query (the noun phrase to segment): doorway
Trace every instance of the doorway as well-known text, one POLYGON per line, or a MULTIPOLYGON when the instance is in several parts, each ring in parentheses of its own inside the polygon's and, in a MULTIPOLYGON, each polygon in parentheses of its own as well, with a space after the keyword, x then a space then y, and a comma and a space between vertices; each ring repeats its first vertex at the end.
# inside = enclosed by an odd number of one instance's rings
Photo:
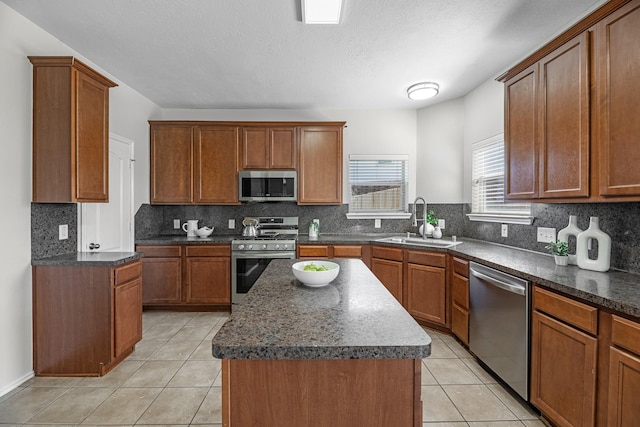
POLYGON ((134 250, 134 223, 133 200, 134 176, 134 142, 110 132, 109 139, 109 203, 81 203, 78 210, 79 237, 78 242, 78 251, 85 252, 130 252, 134 250))

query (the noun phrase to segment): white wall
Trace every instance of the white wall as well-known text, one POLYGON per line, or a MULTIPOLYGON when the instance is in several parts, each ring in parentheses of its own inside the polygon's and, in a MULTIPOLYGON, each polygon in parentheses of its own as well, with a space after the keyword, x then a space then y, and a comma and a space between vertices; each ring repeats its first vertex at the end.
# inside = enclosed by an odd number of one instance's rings
POLYGON ((504 91, 503 84, 492 79, 484 83, 464 97, 421 109, 417 114, 417 161, 418 165, 417 176, 417 184, 418 194, 423 196, 429 203, 471 203, 471 145, 475 142, 480 141, 503 132, 504 126, 504 91))
MULTIPOLYGON (((2 205, 0 220, 4 226, 2 240, 4 244, 0 248, 0 369, 0 395, 10 390, 32 375, 32 330, 30 216, 31 184, 32 70, 27 55, 72 55, 80 58, 97 69, 103 71, 40 28, 0 2, 0 137, 0 198, 2 205)), ((118 88, 111 89, 111 131, 135 141, 148 140, 148 127, 146 122, 153 114, 160 115, 158 107, 122 83, 118 88)), ((137 150, 138 157, 149 157, 137 150)))
POLYGON ((464 187, 463 202, 467 203, 471 203, 471 145, 475 142, 480 141, 504 132, 504 84, 493 79, 486 82, 465 96, 464 101, 465 116, 464 123, 464 173, 463 182, 465 183, 464 187))
POLYGON ((417 151, 417 194, 425 198, 428 203, 461 203, 463 195, 463 180, 464 126, 464 100, 460 98, 418 110, 417 151))
MULTIPOLYGON (((410 159, 410 183, 416 183, 416 111, 412 110, 209 110, 165 109, 163 113, 163 120, 273 121, 346 121, 348 126, 344 129, 343 164, 343 202, 347 204, 349 200, 348 181, 348 154, 408 154, 410 159)), ((411 185, 409 191, 410 201, 415 197, 415 187, 411 185)), ((136 174, 137 181, 140 174, 136 174)))

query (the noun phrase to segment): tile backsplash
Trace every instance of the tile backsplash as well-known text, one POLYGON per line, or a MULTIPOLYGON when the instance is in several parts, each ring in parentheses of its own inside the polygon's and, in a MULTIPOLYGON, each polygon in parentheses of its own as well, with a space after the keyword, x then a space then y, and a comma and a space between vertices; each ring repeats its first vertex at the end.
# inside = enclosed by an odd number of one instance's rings
POLYGON ((73 203, 53 204, 31 203, 31 245, 32 259, 38 259, 77 251, 77 228, 77 213, 78 205, 73 203), (63 224, 68 224, 68 239, 64 240, 59 240, 58 226, 63 224))
MULTIPOLYGON (((640 274, 640 203, 627 203, 577 204, 532 204, 532 212, 535 219, 532 226, 508 224, 508 237, 502 238, 500 232, 501 224, 469 221, 466 215, 470 212, 470 204, 428 204, 438 218, 445 219, 444 238, 453 235, 488 241, 546 253, 545 244, 536 242, 537 227, 552 227, 558 231, 568 224, 569 215, 577 215, 579 228, 584 229, 588 228, 590 216, 600 217, 600 228, 612 237, 611 267, 640 274)), ((332 206, 300 206, 294 203, 252 203, 229 206, 197 206, 187 205, 163 206, 143 204, 135 215, 136 239, 158 235, 179 235, 184 231, 173 229, 173 219, 180 219, 182 224, 189 219, 199 219, 201 225, 212 225, 216 227, 215 234, 239 234, 242 228, 241 221, 244 216, 298 216, 301 234, 306 234, 307 224, 314 218, 320 218, 321 233, 339 234, 394 233, 417 232, 409 220, 382 220, 380 228, 374 228, 374 220, 347 220, 348 205, 332 206), (228 219, 235 219, 235 229, 228 229, 228 219)), ((32 218, 32 258, 39 258, 77 251, 77 204, 45 204, 33 203, 31 212, 32 218), (69 224, 69 239, 60 241, 57 234, 59 224, 69 224)))

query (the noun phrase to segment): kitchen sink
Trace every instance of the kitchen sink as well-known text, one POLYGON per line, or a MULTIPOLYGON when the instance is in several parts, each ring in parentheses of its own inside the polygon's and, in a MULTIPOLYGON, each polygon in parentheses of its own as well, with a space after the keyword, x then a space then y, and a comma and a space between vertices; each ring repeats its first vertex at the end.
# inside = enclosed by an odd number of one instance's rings
POLYGON ((376 242, 395 243, 400 244, 413 245, 427 247, 443 248, 447 248, 463 243, 457 241, 441 239, 435 239, 429 238, 425 239, 416 237, 386 237, 388 238, 377 239, 376 242))

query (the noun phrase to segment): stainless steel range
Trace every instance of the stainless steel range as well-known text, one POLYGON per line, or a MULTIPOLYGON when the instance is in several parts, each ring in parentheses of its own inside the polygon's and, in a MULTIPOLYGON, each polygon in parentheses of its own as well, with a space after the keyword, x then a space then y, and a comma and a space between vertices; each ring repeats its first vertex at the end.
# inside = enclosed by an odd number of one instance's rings
POLYGON ((298 234, 298 217, 257 217, 257 235, 252 237, 240 237, 231 241, 232 279, 232 304, 239 304, 272 259, 293 259, 296 255, 296 241, 298 234))

